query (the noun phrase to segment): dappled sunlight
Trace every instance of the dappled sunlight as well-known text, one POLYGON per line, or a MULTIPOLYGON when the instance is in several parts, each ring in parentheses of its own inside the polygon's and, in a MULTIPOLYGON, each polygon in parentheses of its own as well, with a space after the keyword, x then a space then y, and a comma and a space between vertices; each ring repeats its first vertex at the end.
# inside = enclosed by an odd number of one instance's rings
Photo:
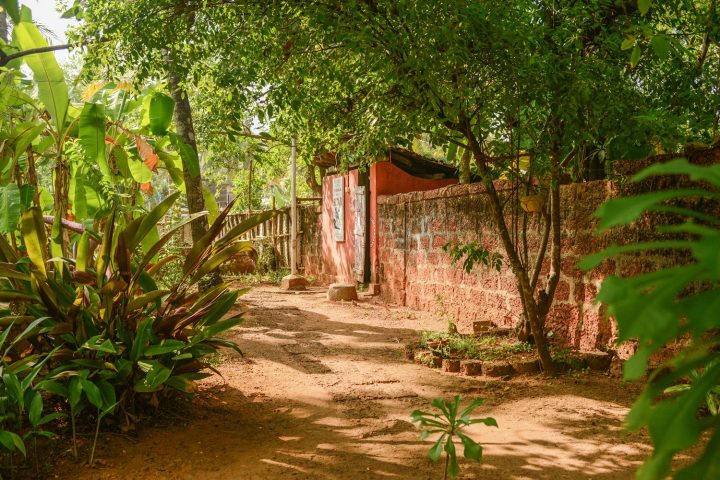
MULTIPOLYGON (((488 400, 476 413, 496 417, 500 428, 473 425, 467 432, 484 446, 485 456, 480 464, 462 460, 464 475, 473 478, 492 473, 496 478, 529 479, 594 478, 604 480, 627 478, 647 452, 645 436, 623 439, 621 427, 628 405, 627 395, 615 381, 600 377, 546 379, 522 376, 508 381, 478 379, 443 373, 403 360, 402 344, 417 337, 419 331, 410 327, 395 328, 383 322, 388 311, 378 305, 365 305, 373 313, 371 325, 359 321, 351 304, 327 305, 320 295, 282 296, 283 302, 264 309, 264 301, 278 299, 273 290, 260 288, 247 295, 253 303, 245 326, 231 332, 248 359, 232 355, 218 367, 223 376, 205 379, 200 393, 189 407, 198 416, 182 428, 171 426, 162 431, 150 430, 146 441, 165 443, 178 435, 193 438, 196 445, 212 444, 214 454, 223 456, 222 474, 210 459, 202 457, 189 468, 186 478, 222 479, 236 474, 249 479, 282 478, 430 478, 442 468, 425 457, 431 443, 420 440, 418 429, 410 421, 411 410, 428 407, 430 399, 462 392, 467 399, 479 396, 488 400)), ((127 468, 141 468, 139 463, 150 458, 141 446, 122 445, 127 454, 117 455, 117 438, 108 438, 99 455, 110 464, 130 462, 127 468)), ((154 464, 169 465, 182 460, 178 451, 151 456, 154 464)))

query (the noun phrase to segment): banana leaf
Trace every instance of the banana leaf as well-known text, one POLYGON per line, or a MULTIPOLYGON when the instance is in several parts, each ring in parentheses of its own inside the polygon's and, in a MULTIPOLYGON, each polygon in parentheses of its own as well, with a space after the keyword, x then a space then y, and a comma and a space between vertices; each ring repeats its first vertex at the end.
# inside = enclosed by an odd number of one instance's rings
POLYGON ((28 256, 35 268, 42 278, 48 277, 45 264, 47 256, 46 251, 47 239, 42 214, 36 206, 27 211, 22 215, 21 230, 28 256))
MULTIPOLYGON (((24 61, 33 72, 33 76, 38 88, 38 97, 49 113, 54 123, 55 132, 59 135, 63 132, 69 104, 68 88, 63 73, 52 52, 24 56, 24 61)), ((14 26, 12 34, 15 40, 23 50, 27 50, 47 47, 48 43, 33 23, 28 21, 21 21, 14 26)))

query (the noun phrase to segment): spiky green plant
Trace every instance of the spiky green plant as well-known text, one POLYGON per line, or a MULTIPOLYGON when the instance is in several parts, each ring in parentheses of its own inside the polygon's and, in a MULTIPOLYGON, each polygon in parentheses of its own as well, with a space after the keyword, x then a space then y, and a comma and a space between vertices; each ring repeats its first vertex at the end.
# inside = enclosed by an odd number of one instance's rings
POLYGON ((429 435, 440 434, 428 452, 428 457, 437 463, 442 455, 443 451, 447 454, 444 471, 444 479, 457 477, 460 471, 455 445, 456 438, 462 442, 464 448, 463 453, 464 457, 471 460, 479 461, 482 456, 482 446, 465 433, 464 429, 470 425, 480 423, 490 426, 498 427, 495 419, 490 417, 482 418, 471 418, 470 416, 473 411, 484 403, 484 399, 477 399, 460 412, 460 406, 462 399, 460 395, 456 395, 452 400, 437 398, 433 399, 431 405, 440 411, 437 413, 430 413, 419 410, 412 411, 411 418, 413 423, 417 423, 421 429, 421 439, 426 439, 429 435))
POLYGON ((190 248, 185 256, 178 281, 164 289, 159 288, 154 276, 167 259, 156 259, 157 254, 180 228, 199 216, 191 216, 179 222, 143 252, 139 246, 180 195, 174 194, 147 213, 128 217, 111 210, 101 221, 102 234, 84 228, 70 234, 75 255, 71 257, 50 257, 54 240, 48 236, 40 209, 29 209, 22 217, 22 242, 16 250, 0 235, 0 298, 9 303, 7 308, 0 308, 0 323, 9 333, 10 325, 27 325, 22 337, 15 340, 5 356, 11 363, 29 355, 49 355, 43 380, 38 383, 38 388, 68 398, 73 428, 77 416, 85 410, 95 411, 96 433, 103 416, 121 411, 128 422, 134 417, 137 398, 158 401, 157 393, 168 388, 190 393, 196 389, 195 381, 209 375, 211 368, 204 359, 222 346, 238 350, 237 346, 219 335, 242 322, 239 315, 227 316, 241 292, 232 289, 225 283, 203 290, 197 288, 198 282, 233 255, 252 248, 249 243, 237 240, 243 233, 275 215, 271 212, 262 213, 245 221, 221 236, 225 219, 232 205, 220 214, 204 236, 190 248))

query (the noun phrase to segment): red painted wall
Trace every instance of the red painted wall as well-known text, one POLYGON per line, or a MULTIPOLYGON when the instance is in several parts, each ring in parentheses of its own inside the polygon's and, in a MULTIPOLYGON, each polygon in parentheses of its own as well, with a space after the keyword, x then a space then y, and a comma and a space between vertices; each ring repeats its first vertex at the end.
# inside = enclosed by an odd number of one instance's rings
POLYGON ((337 175, 328 176, 323 179, 322 226, 322 242, 323 270, 322 279, 330 283, 335 282, 353 282, 354 252, 353 248, 354 212, 353 204, 358 183, 358 170, 353 170, 344 175, 337 175), (333 232, 333 179, 342 176, 346 179, 344 184, 345 192, 344 199, 345 237, 344 241, 336 241, 333 232))
MULTIPOLYGON (((318 275, 323 282, 353 282, 355 276, 353 272, 354 262, 354 239, 353 235, 355 223, 354 212, 355 191, 358 185, 358 170, 353 170, 344 175, 345 181, 345 241, 335 241, 333 233, 333 195, 332 191, 333 179, 341 175, 326 176, 323 180, 323 193, 321 226, 323 263, 322 272, 318 275)), ((378 211, 377 196, 429 190, 457 183, 457 180, 430 180, 414 177, 387 161, 381 161, 370 166, 370 239, 371 281, 376 283, 378 259, 378 211)))

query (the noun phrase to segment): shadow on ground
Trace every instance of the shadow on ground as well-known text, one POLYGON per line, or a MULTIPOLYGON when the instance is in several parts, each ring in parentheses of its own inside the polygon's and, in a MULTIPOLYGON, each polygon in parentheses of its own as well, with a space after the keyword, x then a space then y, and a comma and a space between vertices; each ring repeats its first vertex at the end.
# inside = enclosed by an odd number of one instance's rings
POLYGON ((373 479, 442 479, 442 465, 434 464, 425 456, 431 442, 420 441, 417 429, 409 421, 409 413, 416 408, 428 409, 431 398, 462 393, 465 398, 484 397, 488 401, 476 414, 496 417, 499 429, 475 426, 468 432, 485 446, 484 460, 479 464, 462 459, 462 478, 525 479, 624 479, 633 477, 633 471, 647 453, 647 439, 641 434, 622 436, 622 420, 635 392, 613 379, 594 376, 556 378, 520 377, 507 381, 476 379, 447 374, 409 363, 402 358, 403 344, 417 337, 419 328, 432 322, 409 321, 384 307, 370 304, 329 304, 316 295, 277 295, 263 288, 248 295, 250 308, 245 325, 232 333, 248 358, 244 359, 229 353, 220 368, 225 380, 207 380, 194 400, 157 418, 156 425, 143 427, 134 440, 105 434, 99 446, 100 468, 91 469, 66 462, 58 472, 59 478, 96 479, 373 479))

